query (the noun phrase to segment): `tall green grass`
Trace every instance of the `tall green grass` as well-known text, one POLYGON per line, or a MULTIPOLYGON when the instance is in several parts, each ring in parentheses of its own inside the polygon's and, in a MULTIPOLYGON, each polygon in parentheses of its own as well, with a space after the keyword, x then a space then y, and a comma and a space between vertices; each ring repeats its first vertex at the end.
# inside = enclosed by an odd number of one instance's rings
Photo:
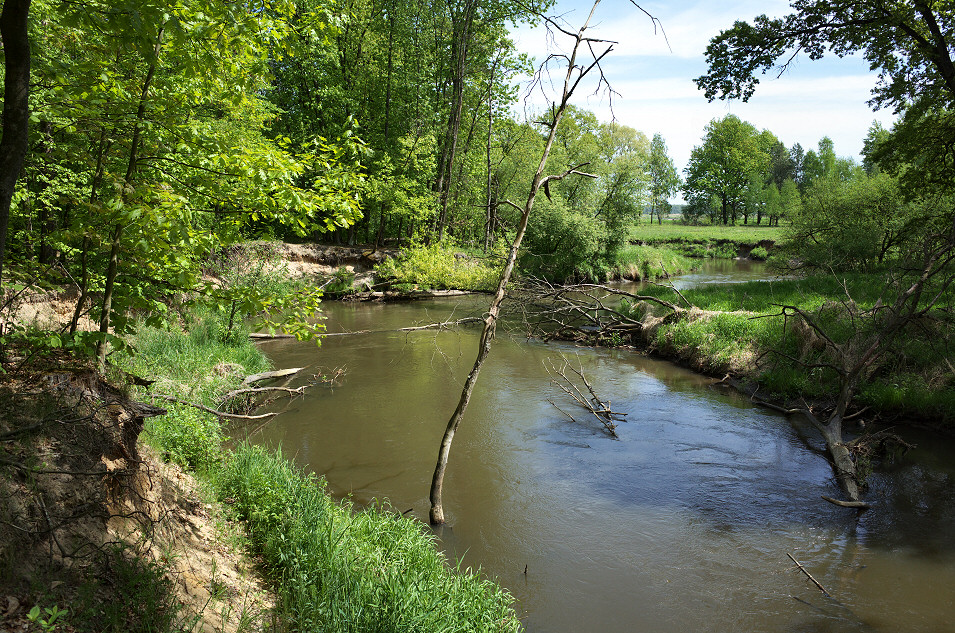
MULTIPOLYGON (((248 331, 242 328, 228 328, 222 315, 203 311, 197 315, 190 315, 185 331, 173 324, 163 328, 140 325, 130 340, 135 352, 121 354, 114 361, 127 372, 155 381, 150 391, 215 408, 219 406, 222 395, 238 386, 245 376, 266 370, 270 367, 268 360, 248 337, 248 331)), ((168 415, 148 418, 143 431, 145 441, 158 449, 169 460, 195 470, 207 468, 217 463, 221 456, 221 445, 226 439, 221 425, 215 416, 188 405, 156 401, 167 409, 168 415)))
POLYGON ((230 457, 216 482, 221 495, 233 502, 237 513, 248 522, 251 540, 263 556, 269 575, 281 589, 282 607, 293 631, 351 632, 519 631, 520 624, 511 606, 512 597, 494 583, 469 570, 451 569, 435 547, 434 539, 419 522, 382 510, 357 511, 348 504, 336 504, 324 493, 322 480, 303 474, 280 455, 258 447, 243 445, 230 457))
POLYGON ((629 240, 651 244, 666 242, 697 242, 725 240, 740 244, 754 246, 764 240, 771 240, 778 243, 783 240, 785 227, 775 227, 751 225, 733 225, 729 226, 717 225, 706 226, 692 225, 685 225, 677 223, 665 223, 661 225, 653 224, 641 224, 635 225, 630 229, 629 240))
POLYGON ((659 279, 671 275, 683 274, 692 270, 697 266, 695 261, 678 253, 671 248, 654 246, 629 245, 619 251, 614 268, 615 276, 638 281, 659 279))

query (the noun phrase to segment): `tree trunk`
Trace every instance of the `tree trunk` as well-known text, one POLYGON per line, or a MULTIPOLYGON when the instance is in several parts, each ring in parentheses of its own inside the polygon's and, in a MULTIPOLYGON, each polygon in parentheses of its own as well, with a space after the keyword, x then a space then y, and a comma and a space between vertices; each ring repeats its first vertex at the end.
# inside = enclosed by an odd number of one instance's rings
MULTIPOLYGON (((577 55, 582 43, 587 40, 584 35, 599 0, 594 3, 589 16, 577 34, 574 48, 569 60, 560 103, 555 107, 548 137, 523 210, 522 215, 494 296, 489 307, 480 339, 477 356, 463 387, 458 404, 449 421, 440 445, 430 493, 431 509, 429 515, 432 526, 445 523, 443 504, 443 483, 453 438, 464 416, 480 371, 489 353, 501 305, 505 296, 506 288, 516 263, 518 252, 523 239, 538 190, 550 180, 559 180, 575 171, 569 170, 560 176, 543 176, 549 154, 553 145, 559 123, 570 99, 581 80, 590 70, 599 65, 600 59, 610 51, 610 46, 589 65, 576 66, 577 55), (574 77, 575 70, 579 75, 574 77)), ((593 42, 588 41, 591 52, 593 42)))
MULTIPOLYGON (((124 183, 124 203, 132 184, 138 162, 138 150, 142 133, 142 123, 145 119, 146 104, 161 50, 164 28, 161 27, 158 32, 153 53, 142 88, 133 129, 128 163, 124 183)), ((109 327, 109 320, 118 269, 118 260, 124 226, 120 220, 114 227, 112 238, 110 256, 104 288, 104 294, 102 299, 99 331, 103 336, 97 344, 97 357, 100 370, 104 370, 107 346, 106 337, 109 327)))
POLYGON ((3 295, 2 276, 9 222, 10 208, 17 181, 21 172, 28 148, 30 67, 31 63, 28 21, 31 0, 5 0, 0 17, 0 39, 3 45, 5 60, 4 85, 4 102, 0 135, 0 299, 3 295))
POLYGON ((439 172, 435 190, 439 195, 440 211, 437 225, 438 241, 442 240, 447 219, 449 196, 463 109, 465 73, 474 15, 477 7, 477 0, 465 0, 465 5, 460 15, 456 15, 452 8, 451 15, 453 26, 452 57, 454 64, 452 79, 452 97, 445 138, 439 164, 439 172))

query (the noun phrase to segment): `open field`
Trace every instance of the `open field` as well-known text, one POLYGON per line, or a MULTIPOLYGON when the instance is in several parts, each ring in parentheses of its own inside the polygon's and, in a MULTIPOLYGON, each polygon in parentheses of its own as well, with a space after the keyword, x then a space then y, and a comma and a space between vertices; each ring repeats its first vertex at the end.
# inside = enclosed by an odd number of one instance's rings
POLYGON ((722 226, 718 225, 705 226, 687 225, 672 223, 663 223, 662 225, 652 224, 640 224, 632 227, 629 238, 631 242, 640 242, 651 243, 676 241, 693 242, 699 242, 725 240, 741 244, 753 246, 762 241, 769 240, 780 242, 783 238, 785 227, 776 227, 749 225, 722 226))

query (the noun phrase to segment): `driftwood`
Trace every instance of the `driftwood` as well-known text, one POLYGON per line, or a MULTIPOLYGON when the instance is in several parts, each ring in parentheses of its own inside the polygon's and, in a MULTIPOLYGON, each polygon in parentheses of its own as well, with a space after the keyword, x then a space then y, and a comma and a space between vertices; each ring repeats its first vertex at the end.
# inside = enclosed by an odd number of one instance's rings
MULTIPOLYGON (((576 404, 590 413, 602 424, 607 433, 614 437, 618 437, 616 431, 617 423, 625 421, 626 414, 613 411, 609 403, 601 400, 579 366, 575 369, 566 358, 562 356, 563 364, 559 369, 551 360, 549 367, 545 362, 545 367, 552 378, 551 382, 571 397, 576 404), (567 376, 568 370, 577 376, 582 382, 590 395, 586 396, 576 382, 567 376)), ((577 421, 573 416, 562 409, 555 402, 549 401, 555 408, 576 423, 577 421)))
POLYGON ((861 510, 865 510, 871 508, 871 504, 863 501, 846 501, 837 499, 824 495, 820 497, 826 501, 840 507, 849 508, 853 508, 861 510))
POLYGON ((257 332, 249 333, 249 338, 254 339, 268 340, 277 339, 291 339, 296 337, 290 334, 282 333, 271 333, 257 332))
POLYGON ((250 375, 245 378, 242 382, 243 385, 252 385, 258 382, 265 380, 290 376, 296 374, 304 369, 302 366, 298 368, 293 368, 269 371, 250 375))
POLYGON ((794 558, 791 554, 787 553, 787 555, 806 576, 816 585, 816 587, 820 589, 824 595, 831 598, 831 594, 826 590, 824 586, 817 581, 805 568, 801 563, 794 558))

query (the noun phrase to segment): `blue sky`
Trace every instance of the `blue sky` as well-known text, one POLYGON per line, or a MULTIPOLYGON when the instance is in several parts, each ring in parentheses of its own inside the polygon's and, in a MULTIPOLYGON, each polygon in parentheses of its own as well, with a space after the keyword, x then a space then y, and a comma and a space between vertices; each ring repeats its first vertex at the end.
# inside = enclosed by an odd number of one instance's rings
MULTIPOLYGON (((629 0, 602 0, 597 10, 591 35, 617 42, 605 61, 604 70, 617 95, 610 102, 606 95, 593 96, 594 84, 574 97, 573 104, 594 111, 603 122, 613 119, 650 135, 662 133, 678 169, 682 171, 694 146, 700 144, 704 126, 712 119, 732 113, 762 129, 770 129, 788 148, 798 142, 806 149, 815 148, 822 136, 832 137, 837 155, 859 158, 863 140, 872 121, 877 119, 889 128, 895 117, 887 110, 873 112, 867 103, 877 78, 863 59, 830 56, 814 62, 802 55, 781 78, 766 74, 749 102, 707 101, 691 80, 707 72, 704 53, 710 38, 731 26, 735 20, 750 20, 760 13, 778 17, 789 12, 789 2, 776 0, 702 1, 650 1, 638 3, 661 21, 667 40, 629 0)), ((553 47, 569 49, 568 37, 549 38, 542 26, 532 29, 525 26, 512 31, 518 49, 542 61, 553 47)), ((561 15, 570 26, 579 27, 594 4, 588 0, 558 0, 548 15, 561 15)), ((528 98, 532 109, 541 107, 545 102, 539 91, 528 98)))

